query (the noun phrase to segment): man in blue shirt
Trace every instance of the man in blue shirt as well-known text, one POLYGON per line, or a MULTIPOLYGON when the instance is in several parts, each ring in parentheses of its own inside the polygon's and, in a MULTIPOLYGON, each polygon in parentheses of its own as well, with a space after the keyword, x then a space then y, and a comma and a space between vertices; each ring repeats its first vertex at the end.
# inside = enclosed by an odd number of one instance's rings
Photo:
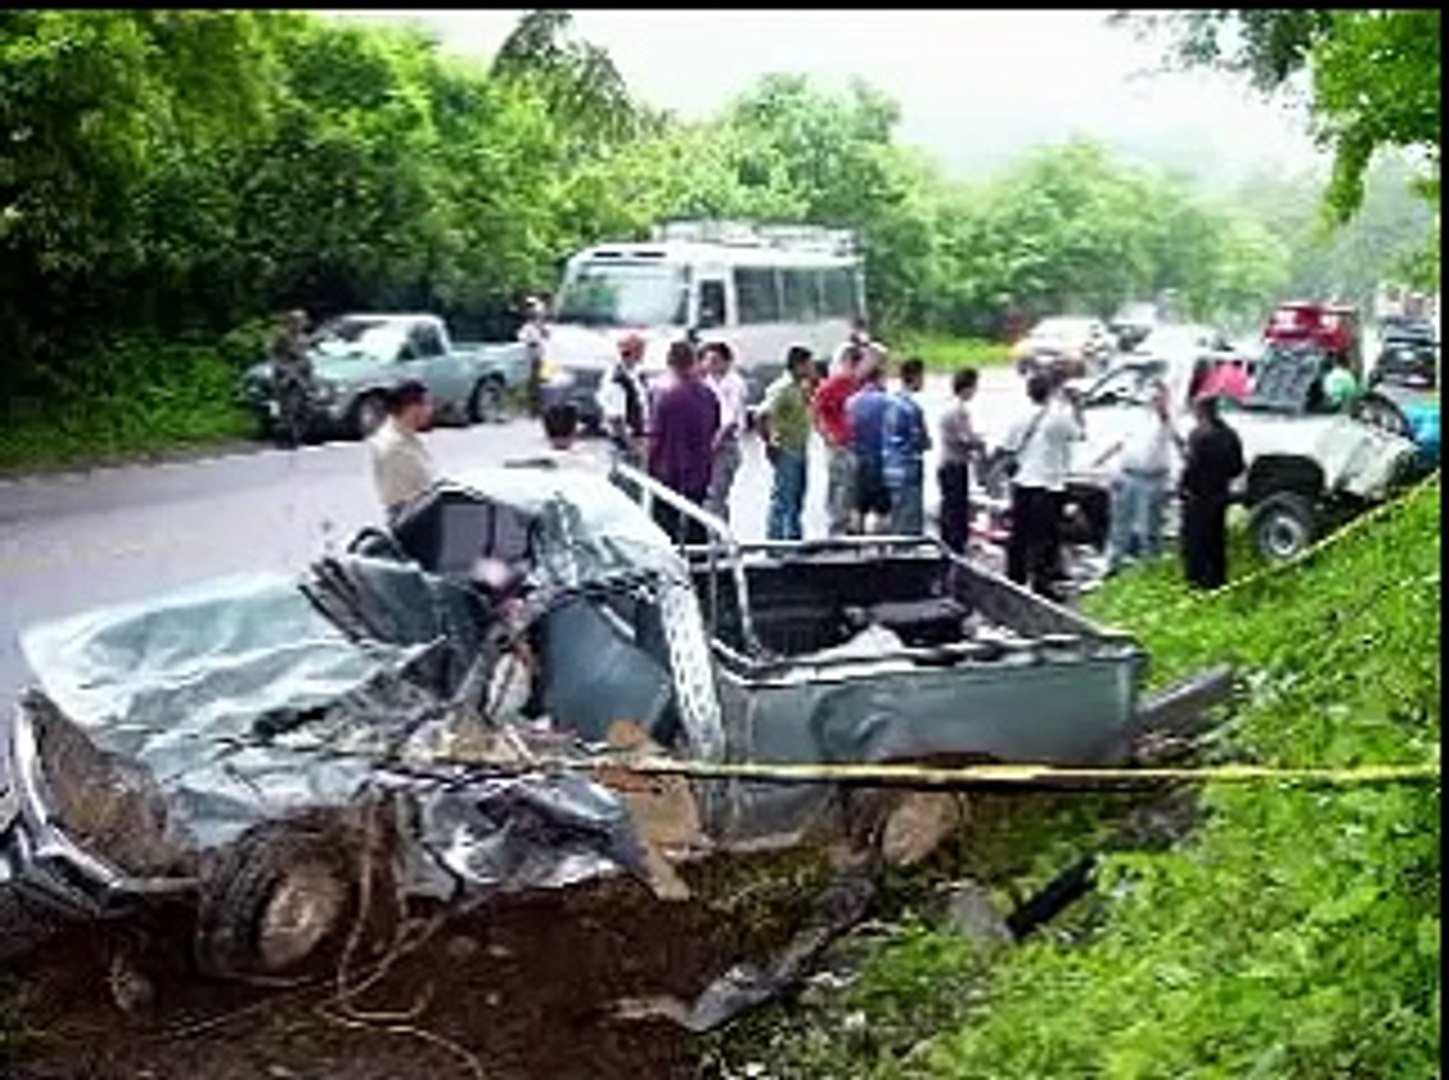
POLYGON ((868 361, 868 368, 862 372, 860 389, 849 398, 847 408, 856 465, 856 504, 858 526, 861 533, 876 532, 890 513, 889 492, 885 484, 883 451, 885 415, 888 405, 883 362, 877 356, 868 361), (877 528, 871 528, 870 519, 874 514, 877 528))
POLYGON ((916 357, 902 362, 900 372, 901 390, 886 396, 882 450, 883 479, 888 492, 891 532, 896 535, 911 536, 924 534, 924 455, 931 445, 924 412, 917 398, 924 385, 924 363, 916 357))

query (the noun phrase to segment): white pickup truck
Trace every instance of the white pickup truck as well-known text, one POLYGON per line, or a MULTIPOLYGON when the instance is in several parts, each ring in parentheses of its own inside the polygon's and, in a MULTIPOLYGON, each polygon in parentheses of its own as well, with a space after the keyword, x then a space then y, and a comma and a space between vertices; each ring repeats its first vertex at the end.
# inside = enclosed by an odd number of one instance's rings
MULTIPOLYGON (((1247 470, 1237 485, 1237 499, 1250 509, 1253 542, 1267 560, 1282 561, 1300 554, 1334 521, 1383 499, 1392 487, 1414 468, 1418 455, 1414 442, 1374 422, 1371 408, 1329 411, 1318 391, 1325 359, 1320 350, 1303 347, 1271 350, 1259 361, 1253 394, 1243 405, 1226 401, 1223 416, 1242 441, 1247 470)), ((1068 504, 1074 520, 1072 538, 1099 547, 1106 542, 1113 463, 1095 464, 1110 447, 1150 422, 1150 383, 1166 374, 1163 361, 1145 358, 1139 361, 1124 360, 1084 391, 1086 439, 1073 448, 1068 504)), ((991 495, 1004 495, 1006 478, 998 465, 1004 460, 998 450, 983 471, 982 484, 991 495)), ((1192 424, 1187 407, 1178 405, 1174 424, 1185 438, 1192 424)), ((1174 483, 1182 465, 1174 464, 1174 483)))

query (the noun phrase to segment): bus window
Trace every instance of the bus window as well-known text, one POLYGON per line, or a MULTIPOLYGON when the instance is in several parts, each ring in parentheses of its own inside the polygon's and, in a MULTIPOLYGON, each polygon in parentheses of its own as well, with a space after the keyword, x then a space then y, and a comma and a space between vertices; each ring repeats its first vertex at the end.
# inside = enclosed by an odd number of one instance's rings
POLYGON ((556 323, 603 327, 683 325, 686 317, 687 281, 683 269, 669 264, 595 261, 582 264, 570 274, 563 285, 554 316, 556 323))
POLYGON ((726 325, 726 303, 724 282, 715 280, 700 281, 699 290, 698 326, 702 329, 708 329, 726 325))
POLYGON ((831 318, 853 318, 858 314, 855 276, 848 267, 830 268, 824 272, 825 286, 824 292, 825 310, 824 314, 831 318))
POLYGON ((773 268, 736 267, 734 271, 738 321, 742 324, 777 322, 781 320, 781 300, 776 272, 773 268))
POLYGON ((781 271, 783 316, 786 321, 810 323, 818 320, 821 316, 819 272, 813 269, 785 269, 781 271))

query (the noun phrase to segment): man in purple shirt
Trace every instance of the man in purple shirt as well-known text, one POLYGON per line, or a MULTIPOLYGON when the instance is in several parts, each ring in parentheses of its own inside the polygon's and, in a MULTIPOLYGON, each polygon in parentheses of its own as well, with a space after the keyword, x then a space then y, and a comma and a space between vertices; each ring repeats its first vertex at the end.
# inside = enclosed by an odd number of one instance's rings
MULTIPOLYGON (((692 502, 702 505, 708 493, 713 461, 714 438, 720 423, 720 411, 717 397, 699 377, 696 352, 687 341, 676 341, 669 347, 668 362, 673 378, 668 388, 658 397, 654 410, 650 444, 649 471, 653 477, 692 502)), ((656 503, 656 520, 676 541, 703 542, 704 538, 695 528, 684 529, 672 508, 656 503)))

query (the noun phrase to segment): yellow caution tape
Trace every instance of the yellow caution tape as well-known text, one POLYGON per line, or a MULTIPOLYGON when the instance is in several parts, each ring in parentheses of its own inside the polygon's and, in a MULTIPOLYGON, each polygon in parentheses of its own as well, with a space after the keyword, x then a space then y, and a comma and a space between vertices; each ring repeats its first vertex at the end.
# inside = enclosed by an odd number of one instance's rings
POLYGON ((1137 783, 1187 782, 1236 783, 1293 783, 1336 786, 1395 783, 1437 783, 1440 777, 1440 763, 1369 765, 1336 768, 1284 767, 1239 764, 1193 767, 1062 767, 1043 764, 991 764, 949 768, 907 764, 863 764, 751 762, 731 763, 649 757, 612 760, 610 766, 645 775, 676 775, 702 779, 731 779, 789 782, 848 782, 940 787, 1048 784, 1056 786, 1137 783))
POLYGON ((907 763, 719 762, 651 755, 610 754, 592 757, 541 757, 509 760, 468 758, 446 754, 426 756, 419 764, 471 767, 506 774, 546 772, 613 772, 648 777, 676 776, 700 780, 739 780, 782 783, 853 783, 862 785, 931 788, 1048 785, 1055 787, 1087 787, 1130 784, 1153 785, 1164 783, 1283 783, 1335 786, 1439 782, 1440 762, 1329 767, 1286 767, 1240 764, 1188 767, 1125 767, 1057 766, 1040 763, 992 764, 946 767, 907 763))

